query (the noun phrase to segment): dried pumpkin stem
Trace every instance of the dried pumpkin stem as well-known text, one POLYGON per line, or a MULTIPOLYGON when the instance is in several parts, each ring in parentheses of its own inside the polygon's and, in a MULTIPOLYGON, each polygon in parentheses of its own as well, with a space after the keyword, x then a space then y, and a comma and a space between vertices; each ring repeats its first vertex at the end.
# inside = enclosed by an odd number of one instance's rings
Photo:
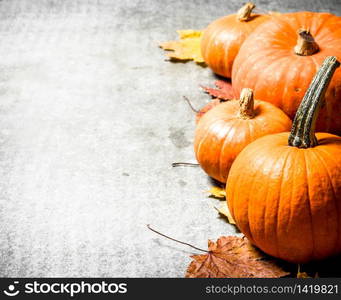
POLYGON ((315 134, 315 126, 318 114, 324 98, 327 89, 335 71, 340 65, 340 63, 335 56, 330 56, 326 58, 313 79, 297 111, 288 141, 288 145, 300 148, 309 148, 317 145, 317 140, 315 134))
POLYGON ((309 30, 305 29, 300 29, 298 32, 298 37, 296 46, 295 46, 294 50, 297 55, 304 56, 309 56, 319 51, 319 47, 318 45, 315 41, 309 30))
POLYGON ((182 244, 186 245, 192 248, 203 252, 210 253, 210 251, 199 248, 188 243, 184 242, 181 241, 168 236, 152 228, 151 227, 148 223, 147 226, 147 228, 152 231, 166 238, 176 242, 182 244))
POLYGON ((250 119, 254 117, 255 116, 254 107, 254 97, 253 92, 252 90, 248 88, 244 88, 241 92, 239 102, 240 106, 239 117, 243 119, 250 119))
POLYGON ((250 2, 248 2, 242 7, 241 7, 237 13, 237 20, 242 22, 246 22, 250 20, 251 18, 251 14, 253 9, 256 7, 254 3, 250 2))

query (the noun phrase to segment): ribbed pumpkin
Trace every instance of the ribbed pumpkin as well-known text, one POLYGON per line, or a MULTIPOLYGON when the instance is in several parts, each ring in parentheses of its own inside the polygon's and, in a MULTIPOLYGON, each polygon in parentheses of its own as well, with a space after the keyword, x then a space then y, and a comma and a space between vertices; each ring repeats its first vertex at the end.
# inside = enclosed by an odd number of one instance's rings
POLYGON ((326 90, 333 74, 339 63, 335 57, 328 57, 320 69, 306 93, 294 120, 291 132, 270 135, 263 137, 248 145, 238 156, 232 166, 228 177, 226 190, 229 209, 238 227, 252 243, 270 255, 292 262, 299 263, 322 259, 341 253, 341 137, 327 133, 315 133, 314 129, 317 115, 326 90))
POLYGON ((206 63, 215 73, 225 77, 231 77, 233 62, 238 52, 241 45, 249 34, 260 24, 269 19, 269 16, 265 15, 252 14, 252 10, 255 8, 255 4, 248 2, 236 14, 225 16, 211 23, 204 31, 201 42, 201 49, 202 55, 206 63))
MULTIPOLYGON (((327 13, 297 12, 274 17, 268 22, 259 26, 242 45, 233 65, 232 79, 234 91, 238 96, 244 86, 254 89, 255 97, 271 103, 283 110, 289 117, 293 119, 301 101, 313 77, 325 58, 332 55, 341 59, 341 18, 332 14, 327 13)), ((319 131, 341 134, 341 70, 337 70, 325 95, 325 102, 320 112, 316 126, 319 131)))
POLYGON ((290 129, 291 125, 291 121, 281 110, 266 102, 254 100, 252 90, 245 88, 242 92, 240 100, 233 100, 217 105, 204 114, 198 123, 195 133, 194 150, 198 161, 203 169, 208 175, 221 182, 226 183, 227 176, 232 163, 241 150, 247 145, 258 138, 267 134, 282 132, 290 129))

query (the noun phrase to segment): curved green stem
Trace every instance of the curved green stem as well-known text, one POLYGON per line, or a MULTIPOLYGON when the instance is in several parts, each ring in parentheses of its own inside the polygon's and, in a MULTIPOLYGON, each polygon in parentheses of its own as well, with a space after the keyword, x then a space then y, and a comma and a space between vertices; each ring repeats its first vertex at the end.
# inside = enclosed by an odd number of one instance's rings
POLYGON ((325 60, 313 79, 297 111, 288 141, 288 145, 300 148, 309 148, 317 145, 317 140, 315 136, 315 126, 319 111, 320 108, 324 99, 325 93, 335 71, 340 65, 340 63, 335 56, 328 56, 325 60))

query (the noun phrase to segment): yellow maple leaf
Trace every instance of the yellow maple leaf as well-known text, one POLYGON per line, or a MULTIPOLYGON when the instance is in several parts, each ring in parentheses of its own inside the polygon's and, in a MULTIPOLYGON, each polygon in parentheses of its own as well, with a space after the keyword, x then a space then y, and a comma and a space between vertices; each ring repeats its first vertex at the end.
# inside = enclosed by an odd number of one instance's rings
POLYGON ((220 214, 227 218, 227 219, 229 223, 234 225, 236 224, 234 219, 233 218, 230 212, 226 202, 224 202, 224 204, 219 208, 215 207, 215 208, 219 213, 220 214))
POLYGON ((210 197, 221 199, 225 199, 226 197, 226 193, 225 188, 221 187, 214 186, 208 191, 206 192, 210 193, 210 197))
POLYGON ((163 49, 172 52, 168 52, 167 55, 171 60, 185 61, 189 60, 193 60, 199 64, 203 64, 204 60, 201 54, 200 43, 201 41, 202 31, 190 30, 177 30, 180 39, 175 41, 170 41, 158 44, 163 49))

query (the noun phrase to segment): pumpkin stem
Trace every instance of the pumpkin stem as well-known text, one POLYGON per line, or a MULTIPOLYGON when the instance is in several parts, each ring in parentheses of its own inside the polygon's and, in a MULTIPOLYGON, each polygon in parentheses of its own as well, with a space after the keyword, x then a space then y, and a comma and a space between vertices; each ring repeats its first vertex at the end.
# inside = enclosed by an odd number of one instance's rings
POLYGON ((203 252, 210 253, 210 251, 203 249, 197 247, 185 242, 175 239, 160 232, 154 229, 148 224, 147 223, 147 228, 152 231, 166 238, 176 242, 182 244, 186 245, 192 248, 203 252))
POLYGON ((254 97, 252 89, 247 88, 243 88, 241 92, 239 102, 240 106, 239 117, 243 119, 250 119, 254 117, 255 116, 254 107, 254 97))
POLYGON ((254 3, 250 2, 248 2, 242 7, 241 7, 237 13, 237 20, 242 22, 246 22, 250 20, 251 18, 251 14, 253 9, 256 7, 254 3))
POLYGON ((309 148, 317 145, 317 140, 315 134, 315 126, 318 113, 323 101, 325 93, 335 71, 340 65, 340 63, 335 56, 330 56, 326 58, 313 79, 297 111, 288 141, 289 146, 292 146, 300 148, 309 148))
POLYGON ((317 43, 315 41, 309 30, 310 29, 299 29, 298 32, 298 36, 297 43, 294 49, 294 50, 297 55, 305 56, 309 56, 319 51, 319 47, 317 43))

